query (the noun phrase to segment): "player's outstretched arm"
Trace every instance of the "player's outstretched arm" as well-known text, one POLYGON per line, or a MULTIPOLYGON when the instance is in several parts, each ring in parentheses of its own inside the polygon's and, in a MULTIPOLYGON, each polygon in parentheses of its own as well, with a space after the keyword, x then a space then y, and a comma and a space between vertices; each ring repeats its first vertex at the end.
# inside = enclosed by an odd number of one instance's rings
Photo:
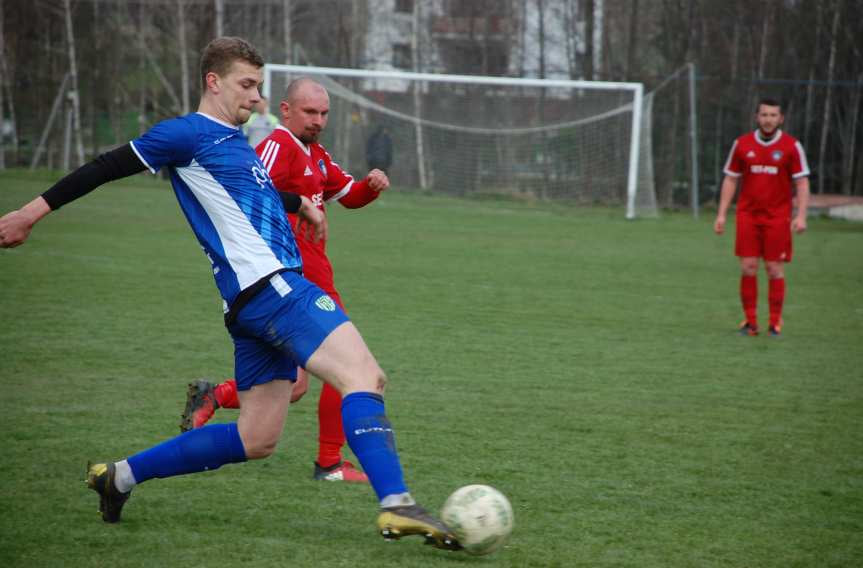
POLYGON ((130 144, 125 145, 103 154, 63 178, 41 195, 20 209, 7 214, 0 218, 0 247, 9 248, 20 245, 27 239, 32 228, 38 221, 52 211, 87 194, 104 183, 143 171, 147 168, 136 155, 130 144))

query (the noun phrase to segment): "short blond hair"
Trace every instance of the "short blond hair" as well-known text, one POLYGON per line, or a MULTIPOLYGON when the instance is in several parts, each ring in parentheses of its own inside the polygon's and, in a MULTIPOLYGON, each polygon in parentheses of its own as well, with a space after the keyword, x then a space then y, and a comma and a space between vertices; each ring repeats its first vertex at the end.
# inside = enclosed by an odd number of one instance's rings
POLYGON ((247 41, 239 37, 226 36, 214 39, 203 49, 200 65, 202 88, 206 90, 206 77, 208 73, 212 72, 224 77, 229 71, 234 61, 241 60, 259 68, 264 66, 264 60, 255 48, 247 41))

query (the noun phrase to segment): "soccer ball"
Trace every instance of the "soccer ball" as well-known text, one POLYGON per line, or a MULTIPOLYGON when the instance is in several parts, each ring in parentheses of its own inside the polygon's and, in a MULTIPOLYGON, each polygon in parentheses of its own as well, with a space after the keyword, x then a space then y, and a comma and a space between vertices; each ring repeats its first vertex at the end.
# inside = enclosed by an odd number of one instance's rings
POLYGON ((474 484, 462 487, 452 493, 443 506, 440 519, 452 530, 467 553, 474 555, 484 555, 495 551, 505 543, 513 528, 514 522, 512 508, 508 500, 501 492, 490 486, 474 484))

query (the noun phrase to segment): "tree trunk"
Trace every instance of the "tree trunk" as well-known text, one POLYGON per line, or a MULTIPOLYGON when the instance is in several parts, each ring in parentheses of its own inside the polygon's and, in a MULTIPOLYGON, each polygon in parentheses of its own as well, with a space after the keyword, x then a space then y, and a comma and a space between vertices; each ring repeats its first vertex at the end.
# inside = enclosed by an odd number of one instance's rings
POLYGON ((84 161, 84 153, 81 128, 80 103, 79 99, 77 66, 76 60, 74 36, 72 24, 71 9, 70 0, 64 0, 67 41, 68 46, 67 51, 69 62, 69 71, 71 75, 71 87, 70 96, 72 104, 72 108, 73 128, 75 140, 76 152, 79 166, 83 165, 84 161))
POLYGON ((848 195, 852 194, 855 156, 856 148, 857 129, 861 99, 863 99, 863 72, 857 76, 856 86, 853 93, 850 97, 851 101, 851 120, 847 122, 849 132, 847 138, 846 150, 847 154, 843 160, 842 177, 842 184, 841 193, 848 195))
MULTIPOLYGON (((422 82, 418 81, 413 81, 413 95, 414 115, 416 119, 415 126, 416 147, 419 182, 420 188, 424 190, 428 188, 428 183, 425 166, 425 153, 423 139, 423 128, 419 121, 422 117, 422 104, 420 91, 422 82)), ((413 71, 418 73, 421 72, 421 66, 419 52, 420 41, 419 40, 421 16, 421 0, 415 0, 413 8, 413 28, 411 38, 411 45, 412 67, 413 71)))
POLYGON ((562 25, 564 30, 566 55, 568 75, 569 79, 576 79, 578 71, 578 46, 580 38, 577 26, 576 10, 573 4, 572 0, 565 0, 564 4, 563 23, 562 25))
POLYGON ((746 98, 748 106, 744 115, 745 119, 746 129, 751 127, 751 118, 756 106, 758 96, 757 85, 764 77, 766 69, 767 55, 769 48, 769 39, 772 29, 771 25, 774 15, 774 0, 768 0, 764 6, 764 14, 762 20, 761 37, 757 65, 755 72, 755 80, 750 83, 748 96, 746 98))
POLYGON ((585 52, 583 62, 584 76, 586 80, 594 80, 594 57, 595 11, 595 4, 594 0, 585 0, 584 4, 585 28, 585 52))
POLYGON ((223 37, 224 33, 224 0, 214 0, 215 8, 215 29, 216 37, 223 37))
POLYGON ((625 76, 627 81, 633 81, 635 73, 635 65, 638 31, 640 25, 638 13, 639 5, 639 0, 631 0, 630 4, 628 45, 625 76))
POLYGON ((4 17, 3 19, 4 7, 3 0, 0 0, 0 170, 5 170, 6 166, 5 155, 6 151, 5 136, 5 114, 4 93, 8 75, 5 68, 5 43, 3 31, 4 29, 4 17))
POLYGON ((293 64, 295 60, 292 39, 292 22, 291 18, 292 14, 292 0, 283 0, 283 28, 285 51, 285 59, 287 64, 293 64))
POLYGON ((817 193, 823 193, 825 189, 825 180, 826 176, 825 163, 830 122, 832 86, 835 70, 836 58, 836 54, 838 46, 838 29, 842 7, 842 0, 837 0, 834 4, 834 15, 831 29, 830 48, 830 53, 827 72, 827 91, 825 97, 824 110, 820 144, 819 149, 818 178, 817 193))
POLYGON ((809 79, 806 92, 803 135, 804 144, 810 143, 810 128, 813 122, 814 106, 815 97, 814 92, 816 69, 819 69, 819 58, 821 39, 823 24, 823 2, 816 2, 816 15, 815 46, 809 72, 809 79))
POLYGON ((190 112, 190 94, 189 89, 190 83, 188 59, 188 48, 186 31, 185 0, 177 0, 177 12, 178 34, 181 78, 181 114, 185 115, 190 112))

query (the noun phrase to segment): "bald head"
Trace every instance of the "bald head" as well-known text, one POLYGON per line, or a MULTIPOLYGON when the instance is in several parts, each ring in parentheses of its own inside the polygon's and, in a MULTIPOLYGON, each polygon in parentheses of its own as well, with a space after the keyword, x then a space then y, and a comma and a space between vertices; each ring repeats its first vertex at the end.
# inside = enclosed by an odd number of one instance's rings
POLYGON ((286 89, 284 99, 279 103, 282 116, 281 124, 305 144, 309 144, 317 142, 319 135, 326 126, 329 112, 329 97, 325 88, 314 80, 308 77, 302 77, 292 81, 286 89))
POLYGON ((302 99, 317 95, 318 96, 323 95, 328 98, 328 94, 326 90, 320 83, 309 77, 299 77, 290 82, 285 91, 284 100, 290 104, 302 99))

